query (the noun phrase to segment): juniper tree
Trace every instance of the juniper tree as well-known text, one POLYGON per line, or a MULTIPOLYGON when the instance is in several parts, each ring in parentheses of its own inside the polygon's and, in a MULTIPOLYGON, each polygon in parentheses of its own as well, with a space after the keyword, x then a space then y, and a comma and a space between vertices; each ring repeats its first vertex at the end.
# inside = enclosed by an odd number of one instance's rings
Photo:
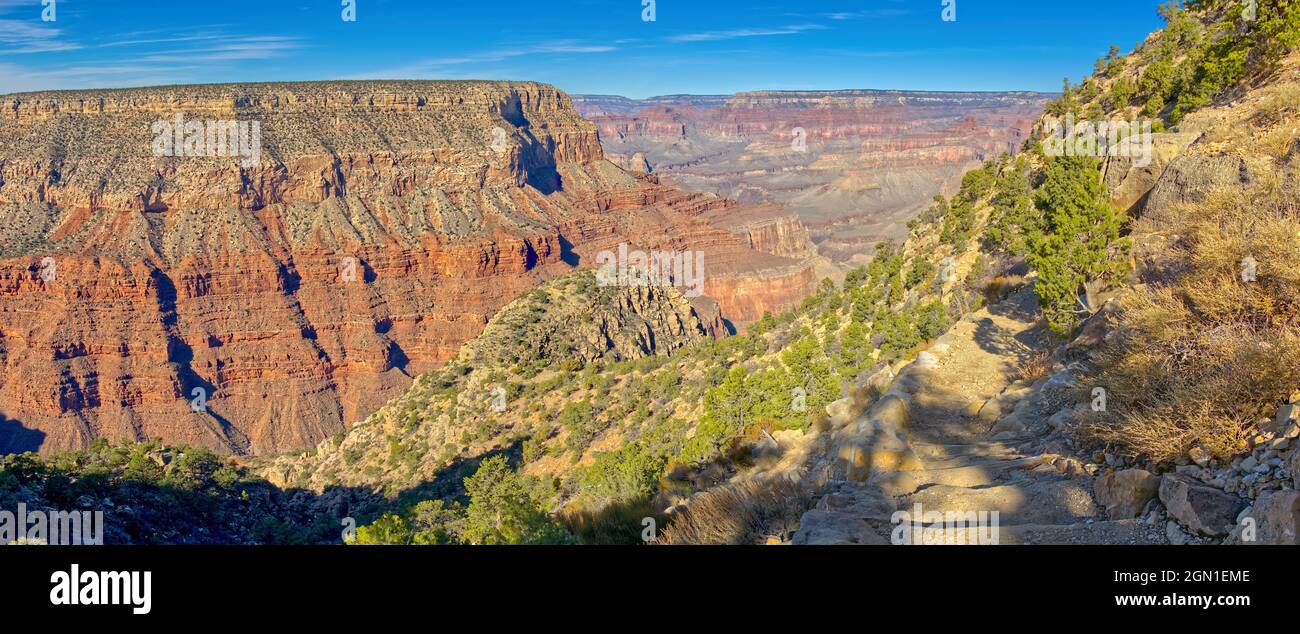
POLYGON ((1027 261, 1038 273, 1040 278, 1035 287, 1045 316, 1050 326, 1058 332, 1068 332, 1080 314, 1097 310, 1097 295, 1107 282, 1123 272, 1127 259, 1120 253, 1124 246, 1119 235, 1125 216, 1109 205, 1108 196, 1101 179, 1097 160, 1091 157, 1058 157, 1047 160, 1045 181, 1035 195, 1035 205, 1042 215, 1043 231, 1029 237, 1027 261))

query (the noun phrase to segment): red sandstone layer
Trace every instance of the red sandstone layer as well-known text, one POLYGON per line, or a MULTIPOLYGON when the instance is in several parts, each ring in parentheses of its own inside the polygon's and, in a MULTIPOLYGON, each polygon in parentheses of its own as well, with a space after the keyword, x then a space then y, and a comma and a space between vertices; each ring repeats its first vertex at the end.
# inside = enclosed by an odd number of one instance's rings
POLYGON ((356 421, 456 352, 500 307, 545 279, 579 266, 595 266, 595 253, 624 243, 647 249, 701 250, 705 255, 707 295, 695 302, 706 323, 743 322, 795 304, 815 286, 810 267, 801 260, 773 255, 786 247, 712 225, 709 215, 736 205, 716 196, 685 193, 625 172, 603 159, 595 127, 578 117, 565 94, 542 84, 495 82, 331 82, 11 95, 0 105, 0 299, 0 451, 82 448, 94 439, 159 438, 240 453, 268 454, 310 447, 356 421), (247 168, 231 157, 155 157, 153 124, 179 112, 188 120, 258 121, 263 139, 261 161, 247 168))

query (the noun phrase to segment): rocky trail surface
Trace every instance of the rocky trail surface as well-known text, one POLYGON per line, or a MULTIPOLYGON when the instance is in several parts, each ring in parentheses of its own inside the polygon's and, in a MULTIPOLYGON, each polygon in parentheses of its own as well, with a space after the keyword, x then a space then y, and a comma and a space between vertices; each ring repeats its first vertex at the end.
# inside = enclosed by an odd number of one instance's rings
POLYGON ((832 406, 831 452, 819 467, 828 477, 827 494, 802 518, 795 544, 984 543, 1017 544, 1078 543, 1133 544, 1166 543, 1165 530, 1154 513, 1137 520, 1131 517, 1144 511, 1154 492, 1132 513, 1112 513, 1094 498, 1094 477, 1101 469, 1071 456, 1056 427, 1073 408, 1071 370, 1034 380, 1020 377, 1020 368, 1053 344, 1038 322, 1034 292, 1028 287, 1007 300, 969 315, 899 372, 884 395, 858 416, 852 416, 851 405, 832 406))

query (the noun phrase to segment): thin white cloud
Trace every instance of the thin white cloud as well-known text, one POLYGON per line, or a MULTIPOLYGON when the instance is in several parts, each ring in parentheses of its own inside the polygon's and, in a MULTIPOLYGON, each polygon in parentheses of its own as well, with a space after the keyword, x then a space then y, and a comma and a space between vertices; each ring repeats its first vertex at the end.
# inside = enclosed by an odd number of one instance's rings
POLYGON ((853 11, 832 12, 820 14, 821 17, 832 20, 841 21, 876 18, 895 17, 913 14, 912 10, 897 8, 881 8, 853 11))
POLYGON ((57 70, 31 70, 17 65, 0 63, 0 93, 10 93, 66 89, 109 88, 184 83, 189 75, 184 67, 175 67, 163 69, 157 67, 125 65, 118 66, 94 65, 62 68, 57 70))
POLYGON ((104 43, 98 46, 103 48, 157 44, 182 42, 205 41, 224 39, 226 36, 216 35, 193 35, 189 36, 185 36, 149 39, 121 40, 104 43))
POLYGON ((584 44, 568 40, 542 43, 524 47, 501 49, 468 55, 425 59, 408 65, 367 72, 347 77, 351 79, 366 79, 416 77, 434 75, 447 76, 449 69, 461 66, 489 64, 531 55, 546 54, 596 54, 612 52, 619 50, 618 46, 584 44))
POLYGON ((275 58, 289 51, 301 48, 301 44, 296 38, 277 36, 246 36, 240 37, 220 38, 223 43, 193 48, 162 51, 142 56, 139 61, 158 63, 194 63, 245 60, 257 60, 275 58))
POLYGON ((781 27, 767 28, 749 28, 729 30, 698 32, 668 37, 668 41, 679 42, 690 42, 717 41, 751 37, 757 37, 787 35, 793 35, 812 30, 826 29, 826 26, 819 24, 798 24, 781 27))
MULTIPOLYGON (((73 43, 58 41, 63 31, 59 29, 42 22, 30 20, 0 19, 0 54, 28 54, 75 50, 82 47, 73 43)), ((0 5, 0 10, 5 8, 0 5)))

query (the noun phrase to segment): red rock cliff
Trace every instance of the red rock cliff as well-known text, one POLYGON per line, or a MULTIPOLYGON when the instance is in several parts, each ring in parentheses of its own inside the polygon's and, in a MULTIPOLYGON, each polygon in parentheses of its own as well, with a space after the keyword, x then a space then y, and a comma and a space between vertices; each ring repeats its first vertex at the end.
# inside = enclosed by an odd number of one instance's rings
POLYGON ((242 453, 267 454, 309 447, 357 420, 455 353, 502 306, 543 279, 592 264, 597 251, 626 243, 652 248, 702 249, 710 266, 706 286, 728 319, 748 320, 755 311, 787 308, 812 289, 811 271, 800 261, 755 251, 743 237, 710 224, 705 212, 731 203, 713 196, 687 194, 623 171, 603 159, 596 129, 576 114, 567 95, 545 84, 501 82, 329 82, 38 93, 0 97, 0 311, 0 451, 83 448, 95 438, 136 439, 155 437, 242 453), (260 156, 203 155, 157 156, 158 122, 174 122, 178 113, 186 124, 231 121, 258 123, 260 156))

